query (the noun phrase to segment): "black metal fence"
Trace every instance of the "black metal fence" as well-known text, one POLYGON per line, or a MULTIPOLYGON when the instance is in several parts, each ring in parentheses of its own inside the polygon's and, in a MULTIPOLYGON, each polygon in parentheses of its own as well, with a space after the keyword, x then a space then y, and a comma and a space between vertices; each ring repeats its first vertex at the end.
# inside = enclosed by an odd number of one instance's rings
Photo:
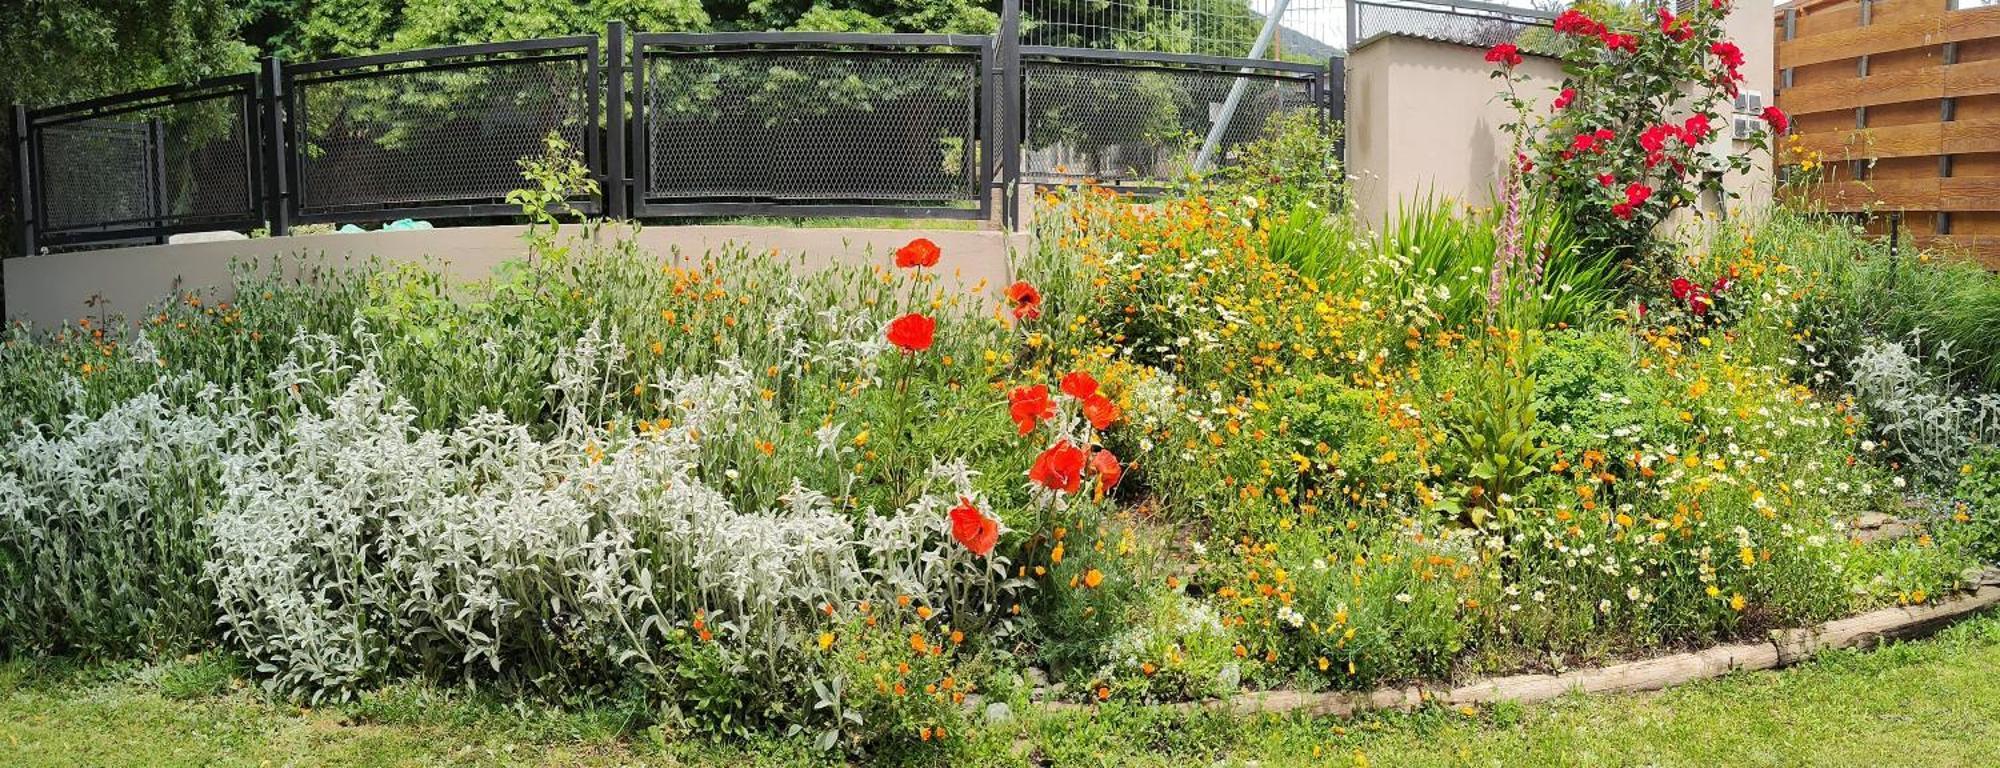
POLYGON ((1022 178, 1033 183, 1065 183, 1083 180, 1140 185, 1180 179, 1213 166, 1237 146, 1262 134, 1269 121, 1287 112, 1322 105, 1322 92, 1333 86, 1326 66, 1178 54, 1095 51, 1032 46, 1022 48, 1023 103, 1022 178))
POLYGON ((632 117, 637 195, 633 209, 641 216, 700 215, 741 212, 875 213, 984 218, 989 215, 994 166, 987 162, 995 124, 987 96, 994 86, 992 37, 951 35, 742 33, 738 34, 644 34, 635 36, 631 67, 635 81, 632 117))
POLYGON ((602 190, 572 202, 582 210, 620 218, 706 216, 758 213, 950 217, 1015 221, 1018 184, 1097 181, 1148 187, 1231 161, 1232 151, 1282 112, 1331 106, 1338 85, 1327 66, 1224 57, 1021 46, 1017 10, 996 36, 802 33, 628 34, 614 21, 604 39, 588 36, 452 47, 297 64, 268 60, 259 72, 44 109, 15 109, 19 173, 16 242, 21 253, 111 243, 161 242, 176 233, 211 229, 288 231, 293 224, 507 216, 519 212, 505 197, 524 184, 520 159, 541 155, 551 133, 579 150, 602 190))

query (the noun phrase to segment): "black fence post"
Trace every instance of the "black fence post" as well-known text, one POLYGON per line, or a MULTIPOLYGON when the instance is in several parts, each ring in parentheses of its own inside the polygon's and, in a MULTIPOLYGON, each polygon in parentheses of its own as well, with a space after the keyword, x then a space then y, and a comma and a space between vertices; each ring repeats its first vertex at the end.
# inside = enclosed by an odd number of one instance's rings
POLYGON ((1340 173, 1345 174, 1348 168, 1346 154, 1348 121, 1346 116, 1345 75, 1345 56, 1332 56, 1329 61, 1324 89, 1328 102, 1324 105, 1325 113, 1331 120, 1338 122, 1335 144, 1335 153, 1340 165, 1340 173))
POLYGON ((627 167, 627 143, 629 136, 625 112, 625 26, 622 21, 614 20, 609 22, 607 31, 605 101, 605 172, 601 187, 607 217, 614 220, 629 219, 628 196, 630 189, 627 167))
POLYGON ((35 228, 38 223, 34 217, 36 206, 33 195, 33 179, 34 163, 30 127, 25 105, 15 104, 13 108, 13 127, 14 141, 9 150, 15 154, 16 197, 19 256, 30 256, 36 254, 36 241, 35 228))
POLYGON ((1019 195, 1021 169, 1023 102, 1022 85, 1023 77, 1020 48, 1020 0, 1003 0, 1000 24, 996 37, 999 50, 1000 99, 998 115, 1000 151, 1003 163, 1001 177, 1003 226, 1016 231, 1022 225, 1019 195))
POLYGON ((286 122, 286 95, 281 61, 275 56, 266 59, 263 64, 262 102, 265 118, 265 150, 260 157, 263 168, 265 215, 270 237, 289 235, 291 202, 288 178, 290 144, 286 122))
MULTIPOLYGON (((152 226, 159 230, 164 230, 168 224, 170 214, 167 193, 165 139, 165 133, 162 119, 150 118, 146 124, 148 195, 149 212, 152 226)), ((152 237, 154 244, 168 244, 169 236, 163 233, 152 237)))

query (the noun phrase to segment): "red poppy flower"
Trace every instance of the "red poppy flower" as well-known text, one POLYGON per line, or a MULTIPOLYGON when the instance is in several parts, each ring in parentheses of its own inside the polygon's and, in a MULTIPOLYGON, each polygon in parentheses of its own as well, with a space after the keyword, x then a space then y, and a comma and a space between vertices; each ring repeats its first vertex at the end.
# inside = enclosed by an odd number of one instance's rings
POLYGON ((1637 53, 1637 37, 1613 32, 1606 32, 1601 35, 1601 40, 1608 50, 1623 51, 1629 53, 1637 53))
POLYGON ((1572 143, 1574 151, 1589 151, 1593 149, 1596 142, 1595 138, 1592 134, 1584 133, 1574 137, 1572 143))
POLYGON ((1117 457, 1109 450, 1100 448, 1093 453, 1090 462, 1090 469, 1098 474, 1100 493, 1116 486, 1122 477, 1122 467, 1117 457))
POLYGON ((1612 205, 1612 211, 1616 217, 1622 220, 1628 220, 1632 217, 1634 209, 1630 204, 1623 202, 1612 205))
POLYGON ((1711 287, 1714 292, 1722 292, 1728 290, 1732 284, 1729 275, 1720 275, 1713 283, 1711 287))
POLYGON ((1611 174, 1605 173, 1599 175, 1597 178, 1601 186, 1609 187, 1615 183, 1615 177, 1611 174))
POLYGON ((1071 372, 1063 377, 1060 383, 1061 389, 1064 393, 1080 400, 1087 399, 1096 394, 1099 388, 1098 382, 1090 375, 1084 372, 1071 372))
POLYGON ((982 557, 988 555, 996 545, 999 533, 999 524, 975 507, 970 499, 961 497, 961 503, 949 511, 952 535, 955 540, 974 554, 982 557))
POLYGON ((1676 277, 1671 284, 1671 289, 1672 295, 1677 299, 1682 300, 1686 300, 1694 293, 1694 285, 1691 281, 1684 277, 1676 277))
POLYGON ((919 237, 895 251, 895 263, 900 268, 916 268, 933 267, 939 263, 941 252, 938 246, 926 238, 919 237))
POLYGON ((1045 385, 1035 385, 1031 387, 1018 387, 1009 393, 1009 408, 1010 418, 1019 426, 1019 434, 1028 435, 1040 421, 1054 417, 1054 404, 1045 385))
POLYGON ((1065 493, 1074 493, 1079 490, 1086 459, 1083 451, 1064 439, 1047 449, 1038 456, 1028 473, 1031 482, 1065 493))
POLYGON ((1511 69, 1523 63, 1524 59, 1514 43, 1501 43, 1492 47, 1485 55, 1485 60, 1490 63, 1499 64, 1511 69))
POLYGON ((1762 119, 1770 125, 1774 133, 1782 135, 1788 132, 1789 126, 1788 116, 1778 106, 1766 106, 1761 114, 1762 119))
POLYGON ((1711 308, 1711 302, 1709 294, 1704 290, 1697 289, 1695 293, 1689 298, 1690 309, 1695 316, 1705 316, 1711 308))
POLYGON ((1567 108, 1573 103, 1576 97, 1576 91, 1572 88, 1564 88, 1559 94, 1553 102, 1553 108, 1558 110, 1567 108))
POLYGON ((1012 314, 1018 320, 1037 320, 1041 314, 1042 295, 1033 285, 1025 281, 1018 281, 1006 290, 1006 298, 1012 306, 1012 314))
POLYGON ((1610 128, 1600 128, 1595 131, 1595 139, 1601 144, 1610 142, 1614 139, 1616 134, 1610 128))
POLYGON ((1119 418, 1120 412, 1116 404, 1101 394, 1093 394, 1084 400, 1082 410, 1084 415, 1096 430, 1103 430, 1107 428, 1119 418))
POLYGON ((931 347, 934 341, 936 320, 914 312, 895 319, 887 326, 886 337, 889 342, 909 352, 923 351, 931 347))

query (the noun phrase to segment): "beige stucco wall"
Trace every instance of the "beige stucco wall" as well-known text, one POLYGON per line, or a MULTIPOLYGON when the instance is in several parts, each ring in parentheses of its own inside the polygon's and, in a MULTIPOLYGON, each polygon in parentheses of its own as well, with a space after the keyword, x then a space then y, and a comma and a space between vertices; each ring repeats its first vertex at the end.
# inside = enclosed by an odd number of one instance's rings
MULTIPOLYGON (((1512 139, 1500 128, 1515 119, 1515 113, 1498 95, 1502 83, 1490 76, 1492 65, 1484 61, 1484 48, 1397 36, 1383 36, 1356 48, 1347 58, 1347 153, 1354 195, 1363 222, 1381 223, 1402 201, 1432 193, 1477 205, 1491 204, 1512 139)), ((1519 93, 1545 104, 1550 86, 1561 81, 1560 65, 1553 59, 1531 56, 1520 68, 1530 77, 1519 93)))
MULTIPOLYGON (((1348 163, 1356 204, 1364 222, 1379 223, 1395 211, 1401 201, 1431 193, 1482 206, 1493 202, 1512 140, 1501 128, 1516 118, 1514 112, 1498 94, 1502 85, 1480 47, 1390 35, 1365 43, 1350 52, 1346 62, 1348 163)), ((1724 31, 1745 53, 1743 90, 1760 92, 1769 104, 1774 74, 1770 0, 1736 0, 1724 31)), ((1563 78, 1558 60, 1529 55, 1520 70, 1528 79, 1516 88, 1543 112, 1563 78)), ((1740 206, 1759 209, 1770 200, 1771 178, 1768 154, 1758 154, 1758 168, 1751 174, 1729 174, 1724 185, 1741 196, 1740 206)), ((1729 125, 1719 124, 1714 147, 1727 152, 1749 152, 1748 145, 1729 140, 1729 125)))
MULTIPOLYGON (((376 258, 385 262, 431 261, 456 280, 472 280, 488 276, 496 264, 525 255, 522 226, 485 226, 412 231, 317 235, 135 247, 35 256, 2 260, 7 316, 44 327, 81 317, 138 316, 162 298, 197 289, 214 289, 218 298, 227 299, 231 262, 302 256, 310 263, 356 267, 376 258)), ((1026 235, 996 231, 716 226, 642 228, 635 236, 640 247, 662 259, 689 259, 735 246, 799 256, 802 269, 817 269, 833 263, 892 264, 894 251, 917 236, 929 237, 944 251, 939 271, 962 288, 983 287, 993 296, 1011 281, 1010 252, 1024 257, 1033 244, 1026 235)), ((620 230, 606 230, 601 239, 625 234, 620 230)))

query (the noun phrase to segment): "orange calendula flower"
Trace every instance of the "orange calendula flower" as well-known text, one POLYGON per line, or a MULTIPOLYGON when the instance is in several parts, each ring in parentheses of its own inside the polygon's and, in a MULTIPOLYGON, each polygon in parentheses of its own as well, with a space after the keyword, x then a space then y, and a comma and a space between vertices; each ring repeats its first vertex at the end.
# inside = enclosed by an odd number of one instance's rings
POLYGON ((1083 578, 1083 584, 1087 587, 1094 589, 1100 586, 1104 579, 1104 574, 1098 569, 1092 568, 1086 572, 1083 578))

